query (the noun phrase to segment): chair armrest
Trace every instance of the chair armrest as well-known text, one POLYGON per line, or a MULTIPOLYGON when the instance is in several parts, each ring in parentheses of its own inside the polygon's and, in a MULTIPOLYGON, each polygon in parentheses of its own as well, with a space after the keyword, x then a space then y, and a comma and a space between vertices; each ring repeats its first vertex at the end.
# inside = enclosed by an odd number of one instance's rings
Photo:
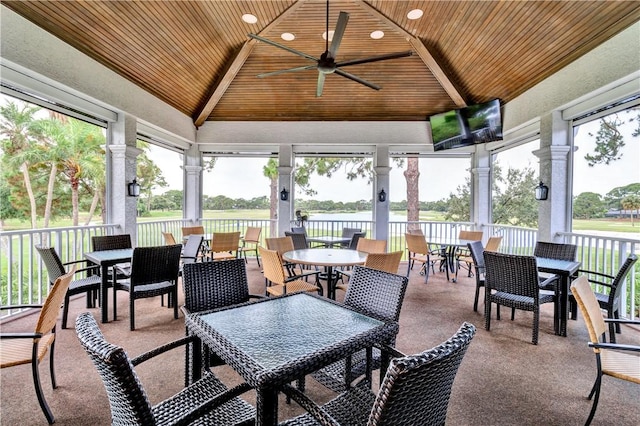
POLYGON ((623 344, 605 343, 598 343, 588 342, 589 347, 600 349, 605 349, 620 350, 627 351, 640 352, 640 346, 623 344))
POLYGON ((207 413, 238 396, 252 389, 247 383, 242 383, 215 396, 191 411, 185 416, 173 424, 176 425, 188 425, 201 418, 207 413))
POLYGON ((18 305, 8 305, 0 306, 0 310, 20 309, 29 308, 36 308, 40 309, 44 306, 41 304, 22 304, 18 305))
POLYGON ((559 278, 555 275, 554 275, 547 278, 543 281, 539 282, 539 287, 544 287, 552 283, 552 282, 557 280, 559 278))
POLYGON ((23 339, 30 338, 28 339, 40 338, 42 337, 42 333, 0 333, 0 339, 18 339, 25 338, 23 339))
POLYGON ((280 389, 283 393, 292 399, 311 415, 317 422, 324 426, 339 426, 338 422, 320 406, 313 401, 306 395, 290 385, 286 384, 280 389))
POLYGON ((316 276, 322 271, 318 270, 317 271, 313 271, 300 274, 294 275, 285 279, 285 283, 296 280, 306 277, 315 275, 316 276))
POLYGON ((189 343, 199 342, 199 339, 195 335, 190 335, 158 347, 150 351, 144 353, 132 359, 131 360, 131 364, 135 366, 152 358, 156 356, 189 343))
POLYGON ((582 274, 586 275, 588 280, 591 284, 595 284, 611 288, 613 284, 600 280, 603 279, 607 279, 611 281, 615 280, 615 276, 603 273, 593 271, 583 270, 578 269, 577 274, 582 274), (590 276, 594 276, 602 279, 598 279, 590 278, 590 276))

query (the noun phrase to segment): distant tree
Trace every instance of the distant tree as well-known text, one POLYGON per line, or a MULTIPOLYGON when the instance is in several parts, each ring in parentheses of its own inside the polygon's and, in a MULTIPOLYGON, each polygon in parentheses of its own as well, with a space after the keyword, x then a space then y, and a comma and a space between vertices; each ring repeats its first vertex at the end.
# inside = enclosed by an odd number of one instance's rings
POLYGON ((460 221, 462 222, 470 220, 470 178, 466 177, 464 185, 459 185, 456 189, 456 193, 450 193, 447 203, 448 206, 444 216, 446 221, 460 221))
POLYGON ((632 183, 628 185, 614 188, 606 194, 605 193, 604 199, 606 204, 609 209, 622 210, 622 200, 628 196, 633 195, 640 196, 640 182, 638 183, 632 183))
POLYGON ((584 192, 573 198, 573 219, 584 219, 603 218, 607 210, 606 204, 604 202, 601 195, 593 192, 584 192))
MULTIPOLYGON (((144 151, 137 157, 136 177, 137 181, 141 188, 140 192, 146 203, 146 211, 151 210, 151 200, 153 196, 153 190, 158 187, 163 188, 168 186, 160 168, 155 164, 148 154, 149 148, 149 144, 146 142, 138 140, 136 146, 144 151)), ((182 207, 182 203, 180 203, 180 207, 182 207)))
MULTIPOLYGON (((593 153, 587 153, 584 158, 591 167, 597 164, 604 164, 608 165, 612 162, 622 158, 623 154, 622 149, 625 145, 624 137, 619 127, 626 122, 634 123, 636 126, 632 133, 632 137, 636 137, 640 136, 640 108, 633 108, 628 110, 625 110, 626 114, 631 114, 631 118, 625 121, 620 115, 622 113, 615 113, 607 116, 600 119, 600 126, 595 135, 595 147, 593 153)), ((589 133, 590 137, 595 134, 589 133)))
POLYGON ((630 210, 631 222, 632 226, 634 226, 634 210, 637 214, 638 209, 640 209, 640 196, 636 195, 630 195, 622 199, 621 204, 624 210, 630 210))
POLYGON ((492 199, 493 209, 492 215, 494 224, 506 224, 529 227, 536 227, 538 219, 538 206, 535 198, 533 189, 536 185, 535 172, 530 166, 520 170, 508 167, 505 177, 502 174, 501 170, 498 166, 494 171, 495 180, 493 190, 493 195, 492 199))

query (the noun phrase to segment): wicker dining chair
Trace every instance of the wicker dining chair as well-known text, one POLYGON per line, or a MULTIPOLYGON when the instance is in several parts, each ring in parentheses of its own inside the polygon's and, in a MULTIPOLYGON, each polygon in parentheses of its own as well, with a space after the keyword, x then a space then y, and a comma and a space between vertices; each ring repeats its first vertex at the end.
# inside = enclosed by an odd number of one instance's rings
MULTIPOLYGON (((497 304, 497 319, 500 320, 500 305, 512 308, 512 321, 514 317, 513 310, 518 309, 533 312, 533 319, 532 342, 536 346, 538 342, 540 305, 547 303, 554 303, 554 331, 558 330, 559 323, 558 310, 555 306, 558 302, 555 292, 541 291, 536 261, 535 257, 531 256, 512 255, 493 252, 484 251, 485 273, 485 329, 490 331, 491 311, 492 302, 497 304)), ((552 281, 555 277, 550 277, 541 284, 545 285, 552 281)))
MULTIPOLYGON (((435 274, 435 263, 442 263, 447 261, 447 259, 440 250, 430 251, 424 236, 417 234, 412 234, 406 233, 405 237, 408 259, 407 277, 408 277, 413 267, 415 262, 421 263, 420 275, 425 275, 425 283, 428 282, 430 268, 435 274)), ((448 278, 448 268, 447 270, 447 280, 448 278)))
MULTIPOLYGON (((601 292, 595 292, 595 296, 601 309, 606 310, 608 319, 619 319, 619 314, 620 298, 622 295, 622 285, 624 281, 638 259, 635 254, 630 254, 619 269, 615 276, 594 271, 582 270, 578 270, 578 274, 584 274, 590 282, 600 288, 601 292)), ((621 333, 620 324, 614 321, 608 322, 610 334, 610 343, 616 343, 616 333, 621 333)), ((576 298, 569 294, 569 304, 571 312, 571 317, 574 321, 577 317, 576 298)))
POLYGON ((353 425, 413 425, 428 426, 445 424, 452 387, 460 365, 476 330, 473 325, 465 322, 451 338, 436 347, 414 355, 405 355, 391 348, 387 348, 393 357, 376 395, 365 382, 349 388, 322 406, 318 405, 303 393, 291 386, 285 385, 282 391, 305 409, 307 413, 282 422, 279 426, 336 425, 342 426, 353 425))
POLYGON ((270 250, 263 247, 259 246, 259 253, 263 260, 263 272, 266 283, 266 295, 280 296, 291 293, 307 291, 308 292, 316 292, 320 295, 324 294, 318 279, 319 270, 312 270, 306 273, 289 276, 286 271, 281 257, 277 250, 270 250), (303 280, 311 276, 315 276, 316 284, 303 280))
POLYGON ((576 303, 583 315, 589 335, 589 347, 592 347, 596 357, 597 377, 587 399, 593 399, 592 407, 585 425, 589 425, 593 419, 598 405, 602 384, 602 380, 605 375, 640 384, 640 345, 620 345, 613 342, 606 343, 607 324, 618 324, 623 323, 640 325, 640 320, 625 320, 609 318, 605 320, 601 312, 601 306, 586 276, 582 275, 571 284, 571 292, 576 303))
MULTIPOLYGON (((354 266, 347 288, 343 304, 359 312, 385 322, 398 322, 409 279, 405 276, 361 266, 354 266)), ((351 368, 347 375, 347 360, 341 360, 313 373, 313 377, 328 388, 338 392, 345 390, 349 384, 359 377, 366 373, 366 366, 367 360, 366 351, 363 350, 351 356, 350 362, 351 368)), ((372 369, 380 368, 381 362, 381 352, 374 348, 371 361, 372 369)), ((386 343, 395 345, 395 340, 386 343)))
POLYGON ((302 233, 285 231, 285 236, 291 238, 293 242, 294 250, 306 249, 309 248, 309 244, 306 237, 306 234, 302 233))
MULTIPOLYGON (((114 281, 113 304, 113 313, 114 321, 117 317, 117 291, 121 290, 129 292, 130 331, 135 329, 135 300, 168 294, 170 301, 177 302, 177 282, 179 274, 180 260, 182 245, 178 244, 170 246, 136 247, 133 251, 131 263, 131 276, 125 280, 114 281)), ((178 319, 178 310, 177 303, 172 303, 174 318, 178 319)))
POLYGON ((238 251, 243 255, 246 263, 248 263, 247 252, 254 252, 255 254, 258 267, 260 267, 260 260, 258 251, 258 247, 260 244, 260 239, 262 228, 260 227, 248 227, 244 235, 241 239, 241 246, 238 251))
POLYGON ((387 249, 387 240, 369 239, 364 237, 359 239, 356 248, 357 251, 361 251, 367 253, 385 253, 387 249))
POLYGON ((131 360, 122 347, 111 344, 105 340, 94 318, 88 313, 82 313, 76 320, 76 332, 82 346, 96 367, 106 389, 111 411, 111 425, 180 425, 191 424, 214 425, 252 425, 255 421, 255 409, 249 403, 237 397, 251 389, 249 385, 245 383, 229 389, 210 371, 205 371, 201 378, 175 395, 152 406, 145 390, 134 368, 138 365, 168 351, 199 340, 192 335, 161 346, 131 360))
MULTIPOLYGON (((54 360, 57 318, 60 312, 60 308, 70 285, 75 271, 71 271, 58 277, 55 281, 42 305, 12 305, 1 306, 0 310, 13 309, 40 308, 40 312, 34 332, 6 333, 0 333, 0 368, 6 368, 31 363, 34 386, 39 404, 49 424, 53 424, 55 419, 46 401, 41 385, 39 373, 39 365, 49 350, 49 361, 50 375, 53 389, 57 389, 54 364, 54 360)), ((5 382, 3 387, 7 392, 11 384, 5 382)))
MULTIPOLYGON (((342 230, 341 236, 342 238, 346 238, 353 239, 354 235, 357 233, 361 233, 363 229, 359 228, 352 228, 344 227, 342 230)), ((339 245, 343 248, 349 248, 350 244, 350 242, 346 243, 342 243, 339 245)))
MULTIPOLYGON (((92 247, 94 251, 114 250, 123 249, 128 249, 132 248, 131 236, 128 234, 120 234, 116 235, 93 236, 91 239, 92 243, 92 247)), ((130 262, 125 262, 125 263, 114 265, 110 274, 109 281, 113 281, 115 275, 115 279, 126 279, 130 273, 130 262)))
POLYGON ((499 249, 503 236, 490 236, 488 240, 484 249, 487 251, 497 252, 499 249))
MULTIPOLYGON (((458 273, 461 268, 467 269, 468 273, 468 277, 472 277, 473 260, 467 247, 458 247, 455 253, 456 270, 455 271, 455 279, 457 282, 458 273)), ((462 240, 477 241, 481 241, 483 237, 483 231, 475 231, 461 230, 459 233, 458 238, 462 240)))
MULTIPOLYGON (((267 249, 277 251, 281 258, 285 252, 296 250, 293 239, 291 236, 280 237, 266 238, 265 240, 267 249)), ((296 265, 292 263, 282 261, 289 277, 296 275, 296 270, 295 272, 296 265)), ((302 272, 302 267, 300 267, 300 271, 302 272)))
POLYGON ((177 244, 177 243, 173 234, 174 233, 168 232, 162 232, 163 237, 166 245, 173 245, 177 244))
POLYGON ((240 239, 240 232, 214 232, 211 240, 207 257, 214 261, 233 259, 239 257, 240 239))
POLYGON ((36 245, 35 247, 46 267, 48 274, 50 284, 53 285, 58 278, 68 273, 65 266, 74 265, 74 270, 79 278, 72 280, 64 297, 64 302, 62 324, 62 329, 66 329, 68 316, 70 297, 77 294, 86 293, 86 305, 89 309, 95 306, 95 301, 100 290, 101 282, 101 278, 98 274, 98 267, 85 260, 74 261, 63 263, 53 247, 47 247, 36 245), (80 264, 89 265, 79 269, 75 267, 80 264))
MULTIPOLYGON (((403 253, 402 251, 395 251, 397 252, 385 253, 369 253, 366 258, 365 262, 363 266, 368 268, 382 271, 394 274, 398 273, 399 264, 403 253)), ((341 279, 345 276, 350 278, 352 274, 351 270, 338 270, 341 279)), ((346 291, 348 284, 338 284, 334 287, 341 290, 346 291)))

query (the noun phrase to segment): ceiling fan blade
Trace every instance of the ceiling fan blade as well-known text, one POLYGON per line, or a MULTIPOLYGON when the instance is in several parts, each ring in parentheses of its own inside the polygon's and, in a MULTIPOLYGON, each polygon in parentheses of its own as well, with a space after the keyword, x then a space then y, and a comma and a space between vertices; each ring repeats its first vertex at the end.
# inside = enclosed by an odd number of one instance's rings
POLYGON ((306 70, 315 69, 318 67, 315 65, 311 65, 307 66, 304 66, 287 69, 270 72, 258 74, 257 77, 262 78, 276 75, 285 73, 301 71, 306 70))
POLYGON ((294 54, 308 59, 317 62, 318 58, 312 56, 307 54, 283 45, 262 37, 255 34, 250 33, 247 35, 251 38, 261 41, 265 43, 279 48, 287 51, 294 54))
POLYGON ((380 61, 405 57, 412 56, 414 51, 409 50, 409 51, 386 54, 365 58, 360 59, 348 60, 336 63, 336 67, 342 67, 352 65, 375 62, 380 61))
POLYGON ((340 69, 336 69, 334 73, 342 76, 346 78, 364 85, 369 87, 375 90, 379 90, 382 88, 381 87, 368 81, 354 75, 346 72, 340 69))
POLYGON ((325 74, 320 72, 318 74, 317 89, 316 93, 316 97, 321 97, 325 80, 325 74))
POLYGON ((341 11, 333 34, 332 41, 329 51, 330 57, 335 58, 342 39, 349 19, 349 13, 341 11))

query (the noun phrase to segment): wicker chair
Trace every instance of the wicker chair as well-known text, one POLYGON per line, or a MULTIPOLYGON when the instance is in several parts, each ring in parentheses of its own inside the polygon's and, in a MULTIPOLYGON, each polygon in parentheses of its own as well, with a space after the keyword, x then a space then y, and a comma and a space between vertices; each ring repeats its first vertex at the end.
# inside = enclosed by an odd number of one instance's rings
POLYGON ((474 302, 473 309, 476 313, 478 304, 480 288, 485 286, 485 269, 484 256, 483 254, 484 250, 481 241, 475 241, 467 244, 469 252, 473 261, 475 269, 475 274, 476 286, 474 302))
MULTIPOLYGON (((399 265, 403 252, 401 251, 395 251, 397 252, 385 253, 369 253, 363 266, 372 269, 383 271, 390 273, 397 274, 398 272, 399 265)), ((343 276, 350 277, 353 272, 346 270, 340 270, 339 272, 341 279, 343 276)), ((345 291, 349 287, 345 284, 338 284, 335 288, 345 291)))
POLYGON ((359 240, 366 237, 366 231, 364 232, 356 232, 352 235, 351 240, 346 248, 354 250, 356 251, 359 240))
MULTIPOLYGON (((95 236, 91 238, 93 250, 97 251, 124 249, 128 249, 132 248, 131 236, 128 234, 121 234, 117 235, 95 236)), ((130 262, 123 263, 113 266, 109 280, 112 281, 115 273, 115 279, 127 279, 130 273, 130 262)))
POLYGON ((181 275, 185 264, 195 263, 202 259, 201 255, 201 251, 204 239, 204 237, 200 235, 193 234, 188 236, 187 241, 183 248, 181 255, 181 265, 179 274, 181 275))
POLYGON ((210 372, 205 372, 204 376, 172 397, 152 406, 145 390, 133 367, 160 354, 185 344, 192 343, 197 339, 191 336, 166 344, 130 360, 123 348, 109 343, 105 340, 94 318, 89 313, 83 313, 76 319, 76 331, 81 344, 96 367, 103 381, 109 400, 113 425, 182 425, 186 424, 237 425, 251 425, 255 420, 255 409, 238 396, 251 389, 246 383, 229 389, 210 372))
POLYGON ((496 252, 498 252, 501 242, 503 238, 502 236, 493 236, 488 238, 488 240, 486 245, 484 249, 487 251, 496 252))
POLYGON ((189 227, 182 227, 181 229, 182 233, 182 237, 185 238, 190 235, 194 234, 199 235, 205 235, 205 230, 203 226, 193 226, 189 227))
MULTIPOLYGON (((135 299, 153 297, 168 294, 170 301, 177 301, 177 283, 182 246, 178 244, 172 246, 138 247, 134 249, 131 264, 131 274, 128 280, 114 281, 113 304, 113 316, 115 321, 117 314, 117 301, 116 296, 117 290, 123 290, 129 292, 130 330, 135 330, 135 299)), ((178 313, 177 303, 172 303, 175 319, 179 318, 178 313)))
MULTIPOLYGON (((206 311, 249 301, 252 298, 264 298, 263 295, 250 295, 245 262, 242 258, 215 262, 188 263, 184 265, 182 281, 185 303, 181 308, 185 316, 190 313, 206 311)), ((213 355, 205 357, 209 366, 222 365, 223 361, 218 357, 213 355)), ((190 365, 190 346, 187 346, 187 359, 190 365)))
MULTIPOLYGON (((62 328, 66 330, 70 297, 77 294, 86 293, 87 303, 88 308, 95 306, 96 295, 100 292, 101 278, 97 273, 99 268, 91 263, 91 266, 79 269, 75 269, 75 274, 88 274, 87 276, 73 280, 65 294, 64 301, 62 324, 62 328)), ((62 263, 57 253, 53 247, 45 247, 37 245, 35 247, 43 261, 48 272, 49 279, 51 286, 55 283, 57 279, 67 273, 65 266, 69 265, 90 264, 85 260, 62 263)))
MULTIPOLYGON (((484 251, 485 271, 485 329, 490 331, 491 309, 491 304, 495 302, 498 306, 497 311, 497 319, 500 319, 500 305, 533 312, 533 321, 532 342, 535 346, 538 342, 539 314, 540 304, 553 303, 557 305, 557 298, 555 293, 548 292, 540 289, 537 266, 535 257, 529 256, 511 255, 484 251)), ((558 330, 558 309, 554 307, 554 330, 558 330)), ((551 277, 542 283, 546 284, 555 278, 551 277)), ((514 316, 512 311, 512 321, 514 316)))
MULTIPOLYGON (((39 376, 39 365, 49 349, 49 363, 51 380, 53 389, 57 388, 54 365, 54 359, 56 332, 56 321, 60 311, 60 307, 71 283, 75 271, 70 271, 69 273, 62 275, 55 280, 43 305, 24 305, 2 306, 0 309, 40 308, 40 314, 34 331, 30 333, 0 333, 0 368, 5 368, 27 364, 31 364, 35 390, 40 406, 49 424, 53 424, 55 420, 43 393, 39 376)), ((5 383, 5 392, 11 384, 5 383)))
MULTIPOLYGON (((627 258, 615 276, 593 271, 579 270, 578 274, 585 274, 590 283, 600 287, 609 289, 607 293, 596 292, 595 295, 601 309, 606 310, 609 319, 619 319, 619 300, 621 296, 622 285, 626 277, 632 269, 637 260, 637 256, 631 253, 627 258)), ((619 323, 613 321, 609 322, 610 340, 611 343, 616 343, 616 338, 615 334, 621 332, 619 323)), ((569 301, 572 319, 577 319, 577 307, 575 298, 569 294, 569 301)))
POLYGON ((350 388, 322 406, 317 405, 301 392, 290 386, 285 386, 284 392, 303 407, 307 413, 281 423, 281 426, 334 425, 418 425, 423 426, 444 425, 452 387, 456 374, 468 347, 475 333, 475 327, 468 323, 463 323, 459 330, 447 341, 433 348, 418 354, 407 356, 388 347, 394 357, 391 361, 376 396, 369 388, 359 385, 350 388))
POLYGON ((260 239, 262 228, 260 227, 248 227, 243 238, 241 240, 241 246, 238 251, 243 255, 246 263, 248 263, 247 252, 255 252, 256 260, 259 267, 260 267, 260 260, 258 252, 258 247, 260 243, 260 239))
MULTIPOLYGON (((295 250, 293 239, 291 236, 286 236, 282 237, 266 238, 265 240, 267 249, 277 251, 281 258, 286 252, 295 250)), ((283 261, 283 265, 285 266, 288 276, 292 276, 296 275, 295 269, 296 265, 292 263, 283 261)), ((303 268, 300 268, 301 273, 303 268)))
POLYGON ((166 245, 173 245, 177 244, 175 238, 171 232, 162 232, 163 237, 166 245))
POLYGON ((640 345, 620 345, 613 342, 606 343, 606 322, 619 324, 624 323, 640 325, 638 320, 603 319, 600 303, 592 289, 586 276, 581 276, 571 284, 572 294, 584 317, 589 335, 589 346, 593 348, 596 357, 597 377, 587 399, 593 399, 592 407, 585 425, 589 425, 594 417, 599 399, 603 375, 606 375, 635 383, 640 385, 640 345))
MULTIPOLYGON (((425 283, 428 283, 429 271, 430 268, 435 273, 434 263, 438 262, 442 263, 447 261, 446 257, 439 250, 431 251, 429 249, 425 237, 418 234, 412 234, 406 233, 405 238, 408 255, 408 261, 407 278, 416 261, 422 264, 420 271, 421 275, 425 274, 425 283)), ((448 268, 446 268, 447 274, 447 280, 449 279, 448 268)))
POLYGON ((291 238, 293 242, 294 250, 306 249, 310 247, 309 246, 306 236, 306 234, 302 233, 285 231, 285 236, 291 238))
POLYGON ((320 271, 313 271, 302 274, 291 276, 287 276, 282 259, 278 251, 264 248, 259 246, 259 253, 263 260, 263 273, 267 284, 266 289, 266 294, 269 295, 279 296, 290 293, 306 291, 311 292, 316 292, 322 296, 323 291, 318 280, 318 275, 320 271), (312 284, 302 279, 310 276, 316 276, 316 284, 312 284))
MULTIPOLYGON (((354 234, 362 232, 361 228, 350 228, 346 227, 342 229, 341 238, 346 238, 353 239, 354 234)), ((344 243, 339 245, 343 248, 348 248, 350 245, 350 241, 349 243, 344 243)))
MULTIPOLYGON (((577 251, 577 246, 572 244, 568 244, 545 242, 537 241, 534 250, 534 257, 540 257, 572 261, 576 261, 577 251)), ((560 278, 555 274, 556 279, 546 286, 544 289, 557 291, 557 285, 560 278)), ((550 275, 543 274, 541 276, 541 280, 545 279, 550 275)))
POLYGON ((207 256, 213 261, 233 259, 239 257, 240 237, 240 232, 226 232, 222 233, 214 231, 207 256))
MULTIPOLYGON (((474 263, 469 251, 467 247, 459 247, 456 251, 455 256, 456 268, 455 275, 455 279, 457 282, 458 272, 461 268, 468 269, 468 277, 471 277, 472 273, 472 268, 474 263)), ((483 237, 483 231, 475 231, 461 230, 459 233, 458 238, 462 240, 477 241, 481 241, 483 237)))
POLYGON ((360 238, 356 247, 356 251, 361 251, 367 253, 385 253, 387 249, 387 240, 380 240, 364 238, 360 238))
MULTIPOLYGON (((355 266, 350 280, 344 300, 344 305, 352 308, 364 314, 386 322, 398 321, 408 282, 407 277, 361 266, 355 266)), ((366 351, 361 351, 351 356, 350 362, 351 366, 350 373, 346 374, 348 360, 341 360, 311 374, 317 381, 337 392, 345 390, 353 380, 366 373, 366 351)), ((372 369, 378 369, 381 364, 381 352, 374 348, 372 355, 372 369)), ((395 341, 387 342, 387 344, 394 345, 395 341)))

